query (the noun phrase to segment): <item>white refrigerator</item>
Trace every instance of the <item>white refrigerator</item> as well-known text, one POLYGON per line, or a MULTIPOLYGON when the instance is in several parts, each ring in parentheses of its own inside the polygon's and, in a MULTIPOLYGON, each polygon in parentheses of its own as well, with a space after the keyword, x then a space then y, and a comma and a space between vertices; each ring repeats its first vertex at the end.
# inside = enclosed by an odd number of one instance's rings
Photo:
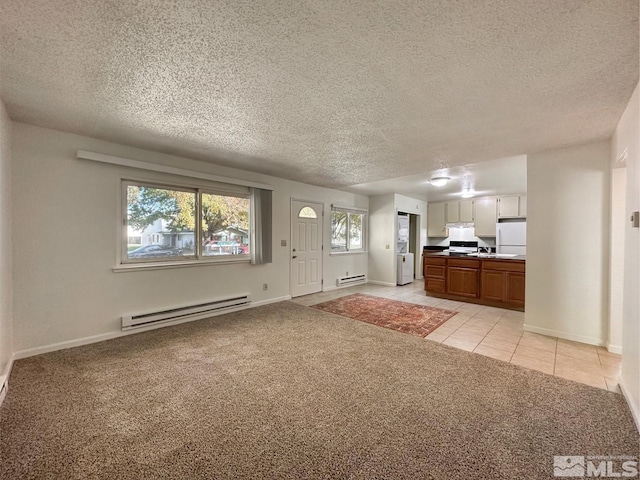
POLYGON ((501 222, 497 223, 497 236, 496 241, 497 253, 502 254, 509 254, 526 255, 526 221, 518 221, 516 222, 501 222))

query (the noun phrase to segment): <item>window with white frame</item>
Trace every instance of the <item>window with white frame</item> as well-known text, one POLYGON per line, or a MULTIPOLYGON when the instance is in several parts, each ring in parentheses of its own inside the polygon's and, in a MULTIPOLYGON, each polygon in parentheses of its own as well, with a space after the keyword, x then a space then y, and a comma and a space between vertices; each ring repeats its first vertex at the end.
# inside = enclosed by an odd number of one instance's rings
POLYGON ((331 253, 362 252, 366 251, 366 230, 367 212, 363 210, 332 206, 331 213, 331 253))
POLYGON ((250 260, 252 252, 251 237, 251 194, 247 187, 239 187, 237 193, 200 188, 189 188, 124 181, 123 188, 126 201, 124 207, 124 223, 125 228, 122 263, 161 262, 180 260, 250 260))

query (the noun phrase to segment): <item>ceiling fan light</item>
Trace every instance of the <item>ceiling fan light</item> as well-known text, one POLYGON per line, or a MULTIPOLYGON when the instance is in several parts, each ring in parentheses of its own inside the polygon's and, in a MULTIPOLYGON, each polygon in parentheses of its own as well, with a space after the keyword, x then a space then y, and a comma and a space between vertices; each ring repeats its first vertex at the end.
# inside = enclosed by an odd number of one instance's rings
POLYGON ((439 187, 446 185, 451 179, 450 177, 443 176, 441 177, 434 177, 430 179, 430 183, 434 186, 439 187))

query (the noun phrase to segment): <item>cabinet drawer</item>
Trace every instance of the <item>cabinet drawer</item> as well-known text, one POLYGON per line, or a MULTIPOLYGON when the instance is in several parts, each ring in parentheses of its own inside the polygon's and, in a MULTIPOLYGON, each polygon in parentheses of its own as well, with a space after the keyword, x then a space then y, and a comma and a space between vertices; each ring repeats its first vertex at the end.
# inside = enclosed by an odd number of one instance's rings
POLYGON ((424 261, 425 265, 442 265, 442 266, 446 265, 447 259, 446 257, 433 256, 425 255, 424 257, 424 261))
POLYGON ((496 261, 490 260, 484 260, 482 266, 483 270, 511 271, 514 272, 525 272, 525 262, 521 261, 516 261, 500 260, 496 261))
POLYGON ((443 279, 433 278, 429 277, 425 277, 425 290, 427 291, 439 293, 445 293, 446 289, 445 280, 443 279))
POLYGON ((471 259, 453 258, 448 258, 448 266, 450 267, 473 268, 478 269, 480 266, 480 260, 471 259))
POLYGON ((433 265, 426 265, 424 275, 430 277, 442 278, 444 281, 446 272, 446 268, 445 266, 433 265))

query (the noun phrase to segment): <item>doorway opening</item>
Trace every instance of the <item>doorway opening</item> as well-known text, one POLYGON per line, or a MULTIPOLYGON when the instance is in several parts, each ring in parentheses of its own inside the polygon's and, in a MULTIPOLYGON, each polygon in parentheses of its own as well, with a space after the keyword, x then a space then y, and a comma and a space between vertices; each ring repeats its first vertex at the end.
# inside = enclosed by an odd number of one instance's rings
POLYGON ((420 215, 401 211, 398 211, 397 218, 397 223, 398 227, 397 232, 397 251, 398 255, 407 253, 412 254, 412 261, 413 279, 422 278, 422 253, 420 250, 420 215))

